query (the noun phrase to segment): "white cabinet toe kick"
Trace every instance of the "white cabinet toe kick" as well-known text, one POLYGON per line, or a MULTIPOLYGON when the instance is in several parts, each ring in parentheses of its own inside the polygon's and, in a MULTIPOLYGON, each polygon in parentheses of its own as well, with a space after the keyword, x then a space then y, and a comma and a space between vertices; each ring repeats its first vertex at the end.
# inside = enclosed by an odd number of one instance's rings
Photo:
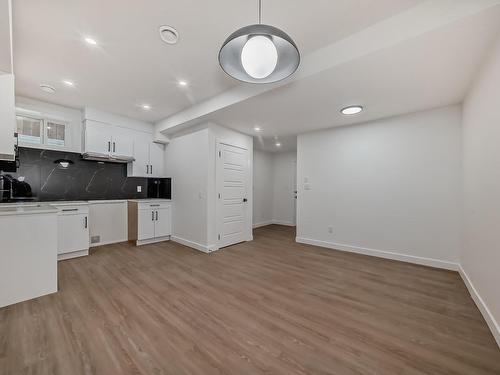
POLYGON ((129 201, 128 212, 128 222, 129 226, 128 231, 130 241, 135 241, 137 246, 164 241, 169 240, 172 233, 172 206, 170 202, 160 200, 156 201, 129 201))

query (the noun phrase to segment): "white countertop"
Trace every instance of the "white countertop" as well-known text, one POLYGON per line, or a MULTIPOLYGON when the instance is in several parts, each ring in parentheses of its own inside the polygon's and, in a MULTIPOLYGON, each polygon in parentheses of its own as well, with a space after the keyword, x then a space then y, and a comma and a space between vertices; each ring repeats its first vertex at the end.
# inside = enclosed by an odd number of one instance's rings
POLYGON ((44 214, 51 213, 58 214, 58 209, 48 204, 40 204, 38 205, 12 206, 0 206, 0 216, 19 215, 23 215, 44 214))
POLYGON ((171 199, 152 198, 151 198, 146 198, 142 199, 133 199, 127 200, 131 202, 141 203, 145 203, 152 202, 150 203, 157 202, 171 202, 171 199))

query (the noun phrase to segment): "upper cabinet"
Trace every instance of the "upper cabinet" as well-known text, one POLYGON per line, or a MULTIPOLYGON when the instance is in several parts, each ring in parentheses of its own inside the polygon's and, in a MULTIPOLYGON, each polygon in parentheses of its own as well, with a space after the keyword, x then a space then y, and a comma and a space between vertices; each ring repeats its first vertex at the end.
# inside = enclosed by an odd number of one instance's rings
POLYGON ((99 121, 86 120, 84 124, 83 145, 83 153, 89 153, 106 154, 127 157, 133 157, 133 148, 134 138, 138 132, 133 130, 98 122, 99 121))
POLYGON ((15 139, 14 135, 15 131, 15 108, 14 85, 14 76, 11 74, 0 74, 0 160, 6 160, 10 161, 15 159, 15 152, 14 147, 15 143, 15 139))
POLYGON ((127 175, 130 177, 154 177, 156 178, 165 177, 164 164, 165 150, 165 146, 154 142, 151 134, 139 136, 134 140, 134 154, 133 154, 135 161, 128 164, 127 171, 127 175))

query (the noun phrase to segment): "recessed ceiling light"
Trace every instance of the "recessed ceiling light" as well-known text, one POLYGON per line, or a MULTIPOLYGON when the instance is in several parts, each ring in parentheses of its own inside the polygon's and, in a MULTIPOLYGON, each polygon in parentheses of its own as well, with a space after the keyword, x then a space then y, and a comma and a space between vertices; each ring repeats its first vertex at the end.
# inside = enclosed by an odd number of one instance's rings
POLYGON ((151 110, 151 106, 148 104, 142 104, 141 107, 143 110, 151 110))
POLYGON ((275 145, 277 147, 281 147, 281 143, 280 142, 276 142, 275 145))
POLYGON ((254 129, 256 132, 260 132, 262 130, 261 127, 257 126, 255 126, 254 129))
POLYGON ((65 80, 61 81, 67 86, 70 87, 74 87, 75 85, 75 83, 73 81, 69 80, 65 80))
POLYGON ((160 38, 166 43, 172 45, 177 43, 179 38, 179 34, 177 30, 170 26, 164 25, 159 27, 160 38))
POLYGON ((85 37, 84 39, 87 44, 92 45, 97 45, 97 41, 94 39, 89 37, 85 37))
POLYGON ((341 112, 344 115, 353 115, 361 113, 363 111, 363 107, 358 105, 353 105, 355 106, 349 106, 342 109, 341 112))
POLYGON ((47 84, 40 84, 40 89, 45 92, 50 93, 55 93, 56 91, 56 89, 54 87, 47 84))
POLYGON ((184 80, 179 80, 178 83, 178 85, 184 87, 188 85, 188 82, 184 80))

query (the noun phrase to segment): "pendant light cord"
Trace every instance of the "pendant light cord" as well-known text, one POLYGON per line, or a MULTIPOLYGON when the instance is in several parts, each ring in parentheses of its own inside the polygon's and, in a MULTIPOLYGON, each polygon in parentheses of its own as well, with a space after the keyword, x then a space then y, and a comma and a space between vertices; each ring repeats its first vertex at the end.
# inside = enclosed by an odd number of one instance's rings
POLYGON ((261 22, 262 14, 262 7, 261 0, 259 0, 259 24, 263 23, 261 22))

